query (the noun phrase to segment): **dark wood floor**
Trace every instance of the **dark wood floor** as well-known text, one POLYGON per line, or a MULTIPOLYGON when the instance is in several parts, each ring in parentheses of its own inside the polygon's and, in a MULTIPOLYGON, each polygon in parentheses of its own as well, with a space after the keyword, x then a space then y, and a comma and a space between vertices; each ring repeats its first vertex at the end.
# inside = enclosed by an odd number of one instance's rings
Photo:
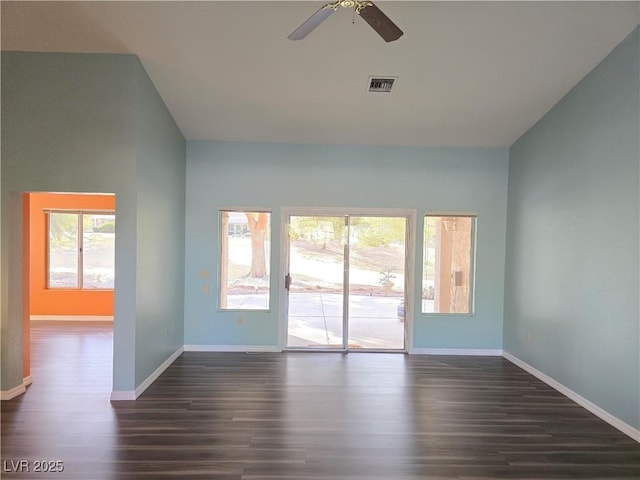
POLYGON ((640 445, 509 362, 501 358, 408 356, 400 354, 285 353, 281 354, 184 353, 137 401, 110 403, 112 332, 107 324, 37 323, 33 327, 33 384, 25 395, 2 403, 2 478, 77 479, 91 480, 140 478, 265 480, 270 479, 348 479, 352 480, 465 479, 587 479, 640 478, 640 445), (32 471, 36 461, 64 462, 63 473, 10 473, 18 460, 27 460, 32 471))

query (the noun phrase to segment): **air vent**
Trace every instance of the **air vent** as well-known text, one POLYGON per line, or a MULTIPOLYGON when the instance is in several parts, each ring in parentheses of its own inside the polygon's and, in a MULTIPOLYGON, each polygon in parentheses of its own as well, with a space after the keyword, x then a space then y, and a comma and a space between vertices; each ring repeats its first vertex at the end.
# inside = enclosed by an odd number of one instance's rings
POLYGON ((391 93, 394 86, 397 80, 397 77, 370 77, 368 91, 374 93, 391 93))

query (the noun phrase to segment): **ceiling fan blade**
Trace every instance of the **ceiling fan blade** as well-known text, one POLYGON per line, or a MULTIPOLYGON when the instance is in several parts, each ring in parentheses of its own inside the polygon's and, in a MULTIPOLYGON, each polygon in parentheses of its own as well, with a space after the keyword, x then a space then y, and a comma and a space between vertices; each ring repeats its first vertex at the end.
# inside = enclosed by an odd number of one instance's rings
POLYGON ((402 30, 393 23, 378 7, 368 1, 369 5, 362 7, 358 13, 386 42, 390 42, 396 40, 402 36, 403 34, 402 30))
POLYGON ((316 28, 321 23, 337 10, 327 4, 318 10, 286 38, 293 40, 299 40, 304 38, 316 28))

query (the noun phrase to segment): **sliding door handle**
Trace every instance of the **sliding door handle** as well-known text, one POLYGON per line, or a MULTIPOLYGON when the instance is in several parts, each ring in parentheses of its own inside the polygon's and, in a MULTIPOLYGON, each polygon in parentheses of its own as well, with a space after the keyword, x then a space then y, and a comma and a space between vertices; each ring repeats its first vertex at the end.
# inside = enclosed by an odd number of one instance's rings
POLYGON ((286 274, 285 277, 285 288, 288 292, 289 291, 291 283, 291 278, 290 274, 286 274))

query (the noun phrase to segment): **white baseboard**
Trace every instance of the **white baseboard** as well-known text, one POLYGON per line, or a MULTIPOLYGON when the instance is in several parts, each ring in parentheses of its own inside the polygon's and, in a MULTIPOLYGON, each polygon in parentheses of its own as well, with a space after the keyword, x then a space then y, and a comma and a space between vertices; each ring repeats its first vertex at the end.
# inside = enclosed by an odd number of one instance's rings
POLYGON ((637 429, 616 417, 572 390, 522 360, 507 352, 503 352, 503 357, 539 379, 575 402, 595 415, 638 442, 640 442, 640 430, 637 429))
POLYGON ((410 353, 416 355, 448 355, 471 356, 502 356, 504 352, 500 349, 466 349, 444 348, 413 348, 410 353))
POLYGON ((113 322, 114 316, 84 315, 31 315, 30 318, 31 321, 88 321, 113 322))
POLYGON ((26 387, 24 383, 9 390, 0 391, 0 400, 10 400, 26 392, 26 387))
POLYGON ((23 385, 26 387, 32 384, 33 382, 32 376, 30 375, 23 379, 23 385))
POLYGON ((135 391, 112 391, 110 396, 110 400, 113 401, 117 401, 136 400, 136 398, 135 391))
POLYGON ((168 358, 151 374, 135 389, 135 396, 136 398, 144 392, 165 370, 183 353, 184 349, 183 347, 180 347, 168 358))
POLYGON ((171 365, 183 352, 185 348, 180 347, 168 358, 151 374, 133 391, 112 391, 110 399, 112 401, 135 400, 171 365))
POLYGON ((184 351, 187 352, 281 352, 281 349, 276 345, 195 345, 184 345, 184 351))

